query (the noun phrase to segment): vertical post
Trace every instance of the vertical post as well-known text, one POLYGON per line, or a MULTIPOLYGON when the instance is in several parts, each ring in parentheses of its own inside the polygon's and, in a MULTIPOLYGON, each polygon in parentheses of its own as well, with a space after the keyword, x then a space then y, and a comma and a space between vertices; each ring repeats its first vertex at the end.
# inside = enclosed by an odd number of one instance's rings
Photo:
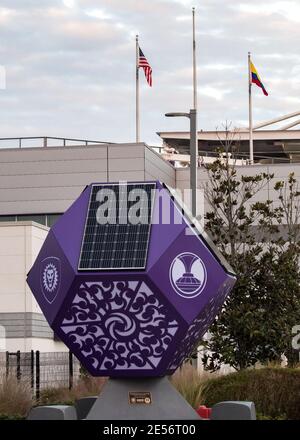
POLYGON ((36 351, 36 400, 39 400, 40 396, 40 352, 38 351, 36 351))
POLYGON ((252 53, 248 52, 248 79, 249 85, 248 83, 249 95, 249 154, 250 164, 253 164, 254 160, 253 143, 253 131, 252 110, 252 88, 251 67, 251 54, 252 53))
POLYGON ((195 26, 195 9, 193 6, 192 10, 193 28, 193 108, 196 109, 197 109, 197 74, 196 55, 196 45, 195 26))
POLYGON ((31 350, 31 363, 30 367, 31 371, 31 389, 34 389, 34 352, 35 351, 31 350))
POLYGON ((8 378, 9 374, 9 353, 10 352, 6 351, 6 378, 8 378))
POLYGON ((197 109, 191 109, 190 112, 190 184, 192 199, 192 204, 191 202, 192 207, 191 211, 193 216, 196 217, 197 211, 197 164, 198 154, 197 131, 197 109))
POLYGON ((71 351, 69 351, 69 390, 71 390, 73 386, 73 356, 71 351))
POLYGON ((197 123, 197 108, 198 104, 197 95, 197 75, 196 52, 196 44, 195 21, 195 9, 193 6, 192 11, 192 16, 193 38, 193 109, 190 110, 190 184, 192 195, 191 193, 192 198, 191 203, 192 207, 191 211, 193 216, 196 217, 197 211, 197 177, 198 155, 197 123))
POLYGON ((21 377, 21 354, 19 350, 18 350, 16 354, 17 366, 17 380, 20 381, 21 377))
POLYGON ((138 35, 136 35, 136 142, 138 143, 140 140, 140 122, 139 111, 140 113, 139 104, 139 48, 138 35))

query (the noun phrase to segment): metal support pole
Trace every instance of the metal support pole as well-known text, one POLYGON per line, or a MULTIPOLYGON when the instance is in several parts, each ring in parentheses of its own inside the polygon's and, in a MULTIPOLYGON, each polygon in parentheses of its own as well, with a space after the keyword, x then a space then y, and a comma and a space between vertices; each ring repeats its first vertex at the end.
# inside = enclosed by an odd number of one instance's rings
POLYGON ((191 207, 192 215, 196 218, 197 210, 197 178, 198 156, 198 148, 197 125, 197 109, 190 109, 190 113, 180 112, 176 112, 166 113, 165 116, 170 117, 186 117, 190 119, 190 178, 191 202, 191 207))
POLYGON ((190 185, 192 200, 191 199, 192 214, 195 218, 197 213, 197 169, 198 151, 197 128, 197 109, 191 109, 190 112, 190 185))
POLYGON ((10 352, 6 351, 6 378, 8 378, 9 374, 9 353, 10 352))
POLYGON ((39 400, 40 396, 40 352, 38 351, 36 351, 36 400, 39 400))
POLYGON ((196 54, 196 46, 195 19, 195 9, 193 6, 192 11, 193 31, 193 99, 194 109, 197 109, 197 73, 196 54))
POLYGON ((17 369, 17 380, 20 381, 21 377, 21 355, 20 351, 17 351, 16 355, 17 369))
POLYGON ((138 35, 136 35, 136 143, 140 143, 140 116, 139 97, 139 46, 138 35))
POLYGON ((253 139, 253 128, 252 107, 252 88, 251 67, 250 68, 251 61, 251 54, 252 53, 248 52, 248 74, 249 82, 248 86, 249 96, 249 103, 248 101, 249 107, 249 154, 250 164, 254 164, 254 160, 253 139))
POLYGON ((34 350, 31 350, 31 388, 34 389, 34 350))
POLYGON ((71 390, 73 386, 73 356, 71 351, 69 351, 69 390, 71 390))

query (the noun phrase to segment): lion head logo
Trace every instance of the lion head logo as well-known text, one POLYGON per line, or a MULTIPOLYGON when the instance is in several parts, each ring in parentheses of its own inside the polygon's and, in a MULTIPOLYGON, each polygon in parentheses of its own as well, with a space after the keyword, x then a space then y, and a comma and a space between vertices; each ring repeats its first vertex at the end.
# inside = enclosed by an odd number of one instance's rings
POLYGON ((61 271, 61 267, 60 260, 55 257, 48 257, 41 262, 41 283, 42 291, 46 300, 50 303, 54 301, 58 293, 60 285, 61 271))
POLYGON ((57 287, 58 281, 58 272, 55 265, 52 263, 50 263, 46 265, 46 266, 43 273, 43 283, 44 287, 47 291, 52 292, 57 287))

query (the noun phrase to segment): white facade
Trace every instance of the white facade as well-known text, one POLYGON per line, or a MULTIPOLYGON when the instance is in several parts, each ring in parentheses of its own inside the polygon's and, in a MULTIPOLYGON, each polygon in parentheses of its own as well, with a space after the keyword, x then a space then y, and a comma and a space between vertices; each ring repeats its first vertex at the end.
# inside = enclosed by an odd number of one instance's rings
POLYGON ((5 338, 0 349, 12 352, 19 350, 23 352, 28 352, 32 350, 38 350, 50 352, 65 351, 66 347, 60 342, 54 340, 54 336, 45 319, 26 282, 26 276, 32 265, 47 235, 49 229, 42 225, 28 221, 29 222, 7 223, 0 223, 0 321, 5 331, 5 338))

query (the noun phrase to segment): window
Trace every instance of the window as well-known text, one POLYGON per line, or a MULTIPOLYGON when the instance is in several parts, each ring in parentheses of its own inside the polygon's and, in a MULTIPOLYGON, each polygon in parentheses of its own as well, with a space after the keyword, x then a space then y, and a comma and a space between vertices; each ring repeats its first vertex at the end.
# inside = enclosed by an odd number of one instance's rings
POLYGON ((35 214, 13 215, 6 215, 0 216, 0 222, 8 222, 27 221, 33 221, 40 224, 50 227, 52 227, 56 222, 62 214, 58 214, 56 213, 54 214, 35 214))
POLYGON ((16 216, 0 216, 0 222, 15 222, 16 220, 16 216))
POLYGON ((45 225, 46 225, 46 215, 17 215, 17 221, 33 221, 40 224, 45 225))

